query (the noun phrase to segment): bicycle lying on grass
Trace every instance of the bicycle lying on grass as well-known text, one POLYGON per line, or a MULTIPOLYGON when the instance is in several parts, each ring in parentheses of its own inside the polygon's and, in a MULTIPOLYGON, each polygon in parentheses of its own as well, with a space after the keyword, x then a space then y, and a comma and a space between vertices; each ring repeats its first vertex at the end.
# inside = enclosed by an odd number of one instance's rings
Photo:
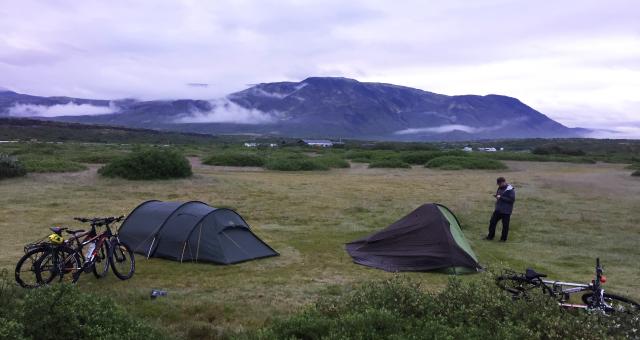
POLYGON ((628 298, 605 292, 602 286, 606 281, 600 262, 599 258, 596 259, 595 278, 591 283, 586 284, 558 281, 544 280, 545 274, 539 273, 532 269, 527 269, 525 273, 518 273, 510 271, 496 278, 496 282, 499 287, 508 292, 515 298, 526 298, 532 292, 542 290, 542 294, 547 294, 558 301, 559 305, 568 308, 582 308, 588 310, 601 311, 605 313, 636 313, 640 312, 640 304, 628 298), (573 294, 585 292, 581 297, 583 304, 575 304, 568 302, 573 294))
POLYGON ((133 276, 135 269, 135 260, 132 250, 125 244, 120 241, 117 235, 111 231, 111 224, 121 221, 125 216, 120 217, 92 218, 73 218, 84 223, 90 223, 91 230, 87 232, 83 230, 72 230, 67 228, 55 227, 50 228, 53 233, 46 239, 25 246, 25 255, 18 261, 15 271, 15 278, 17 283, 26 288, 32 288, 51 283, 56 279, 61 282, 76 283, 81 273, 92 271, 97 278, 105 277, 110 267, 118 279, 125 280, 133 276), (66 240, 62 236, 63 232, 72 236, 66 240), (104 232, 98 233, 96 228, 105 227, 104 232))

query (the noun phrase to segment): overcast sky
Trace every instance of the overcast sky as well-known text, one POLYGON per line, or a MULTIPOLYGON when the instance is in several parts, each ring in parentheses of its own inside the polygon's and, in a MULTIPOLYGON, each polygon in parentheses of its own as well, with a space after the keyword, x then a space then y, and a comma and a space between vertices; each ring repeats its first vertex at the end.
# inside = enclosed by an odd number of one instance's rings
POLYGON ((504 0, 442 1, 346 1, 342 0, 304 1, 173 1, 147 0, 129 1, 17 0, 1 2, 0 11, 0 87, 35 95, 61 95, 105 99, 131 97, 143 99, 180 98, 214 99, 245 88, 247 84, 287 80, 298 81, 310 76, 343 76, 365 81, 388 82, 445 94, 502 94, 517 97, 527 104, 568 126, 618 129, 640 136, 640 2, 635 0, 621 1, 518 1, 504 0), (209 87, 192 87, 187 83, 207 83, 209 87))

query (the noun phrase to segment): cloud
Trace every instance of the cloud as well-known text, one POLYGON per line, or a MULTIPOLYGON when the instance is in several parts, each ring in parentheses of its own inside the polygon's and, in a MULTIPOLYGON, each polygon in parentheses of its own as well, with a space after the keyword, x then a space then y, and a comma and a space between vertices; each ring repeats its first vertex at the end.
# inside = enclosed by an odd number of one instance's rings
POLYGON ((505 127, 511 123, 525 122, 528 118, 518 118, 510 121, 504 120, 499 124, 487 127, 475 127, 466 125, 458 124, 448 124, 434 127, 414 128, 410 128, 402 130, 396 131, 395 134, 402 135, 410 134, 431 133, 441 134, 442 133, 447 133, 455 131, 460 131, 468 133, 477 133, 490 131, 494 131, 505 127))
POLYGON ((609 127, 605 129, 595 129, 586 134, 584 137, 593 138, 600 138, 623 139, 640 139, 640 122, 630 122, 625 125, 609 127))
POLYGON ((8 116, 27 117, 47 117, 70 116, 93 115, 101 115, 119 112, 119 108, 112 104, 108 106, 99 106, 88 104, 83 104, 69 103, 67 104, 57 104, 52 106, 28 104, 16 104, 8 109, 8 116))
POLYGON ((208 111, 195 111, 184 114, 182 117, 174 121, 176 123, 225 123, 248 124, 263 124, 276 122, 278 113, 268 113, 255 109, 249 109, 241 106, 227 99, 221 99, 219 100, 211 101, 212 109, 208 111))
POLYGON ((366 81, 388 82, 446 94, 503 94, 512 96, 569 126, 588 126, 595 116, 578 109, 583 105, 593 108, 608 120, 624 123, 629 117, 621 117, 612 107, 623 106, 628 115, 640 113, 637 95, 640 91, 640 4, 633 0, 573 0, 560 2, 504 0, 400 1, 281 0, 227 1, 116 0, 105 2, 62 0, 56 1, 20 0, 0 6, 0 70, 3 84, 19 92, 40 95, 56 95, 108 99, 134 97, 142 99, 216 98, 247 88, 246 84, 289 80, 298 81, 309 76, 344 76, 366 81), (188 83, 207 83, 207 88, 187 86, 188 83))
POLYGON ((453 124, 448 125, 443 125, 435 127, 421 128, 410 128, 402 130, 396 131, 395 134, 402 135, 410 134, 429 133, 446 133, 456 131, 461 131, 469 133, 476 133, 487 130, 484 128, 479 128, 465 125, 453 124))

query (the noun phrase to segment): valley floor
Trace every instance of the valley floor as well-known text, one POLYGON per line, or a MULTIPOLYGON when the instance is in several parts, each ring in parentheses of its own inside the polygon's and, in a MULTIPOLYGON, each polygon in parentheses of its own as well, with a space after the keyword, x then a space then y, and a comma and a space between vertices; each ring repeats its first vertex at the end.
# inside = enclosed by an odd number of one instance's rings
MULTIPOLYGON (((600 256, 609 280, 607 288, 640 299, 640 179, 631 177, 623 165, 510 162, 508 171, 441 171, 415 167, 411 169, 369 169, 363 164, 353 164, 352 168, 321 172, 291 173, 201 165, 193 158, 194 177, 183 180, 136 182, 98 177, 95 165, 85 172, 53 174, 30 174, 24 178, 0 181, 0 234, 0 267, 12 272, 24 244, 46 235, 48 226, 73 224, 72 216, 125 215, 144 200, 200 200, 218 207, 231 207, 245 217, 256 234, 280 252, 281 256, 228 266, 174 262, 137 256, 137 272, 132 280, 122 282, 112 275, 101 281, 85 274, 77 284, 81 289, 112 294, 120 304, 179 337, 201 338, 260 326, 271 318, 292 313, 324 294, 341 294, 353 284, 367 280, 386 278, 395 275, 353 264, 344 250, 344 243, 383 228, 425 202, 439 202, 451 208, 462 222, 463 230, 483 265, 494 271, 508 266, 518 271, 531 266, 553 278, 586 282, 592 279, 595 257, 600 256), (492 209, 495 178, 502 174, 516 187, 518 195, 509 243, 482 241, 492 209), (166 289, 169 296, 155 300, 149 299, 150 289, 166 289)), ((436 290, 444 286, 449 276, 435 273, 406 273, 401 275, 423 281, 426 287, 436 290)), ((463 280, 476 280, 480 275, 463 276, 463 280)))

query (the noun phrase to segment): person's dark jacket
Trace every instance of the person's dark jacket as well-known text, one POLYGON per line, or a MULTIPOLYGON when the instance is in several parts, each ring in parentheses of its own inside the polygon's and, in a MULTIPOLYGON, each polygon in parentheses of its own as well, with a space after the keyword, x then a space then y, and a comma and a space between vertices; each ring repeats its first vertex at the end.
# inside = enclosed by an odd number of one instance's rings
POLYGON ((500 197, 496 202, 495 207, 495 211, 502 214, 511 214, 513 210, 513 206, 515 201, 515 189, 510 185, 505 186, 507 187, 502 188, 498 188, 496 195, 500 195, 500 197))

